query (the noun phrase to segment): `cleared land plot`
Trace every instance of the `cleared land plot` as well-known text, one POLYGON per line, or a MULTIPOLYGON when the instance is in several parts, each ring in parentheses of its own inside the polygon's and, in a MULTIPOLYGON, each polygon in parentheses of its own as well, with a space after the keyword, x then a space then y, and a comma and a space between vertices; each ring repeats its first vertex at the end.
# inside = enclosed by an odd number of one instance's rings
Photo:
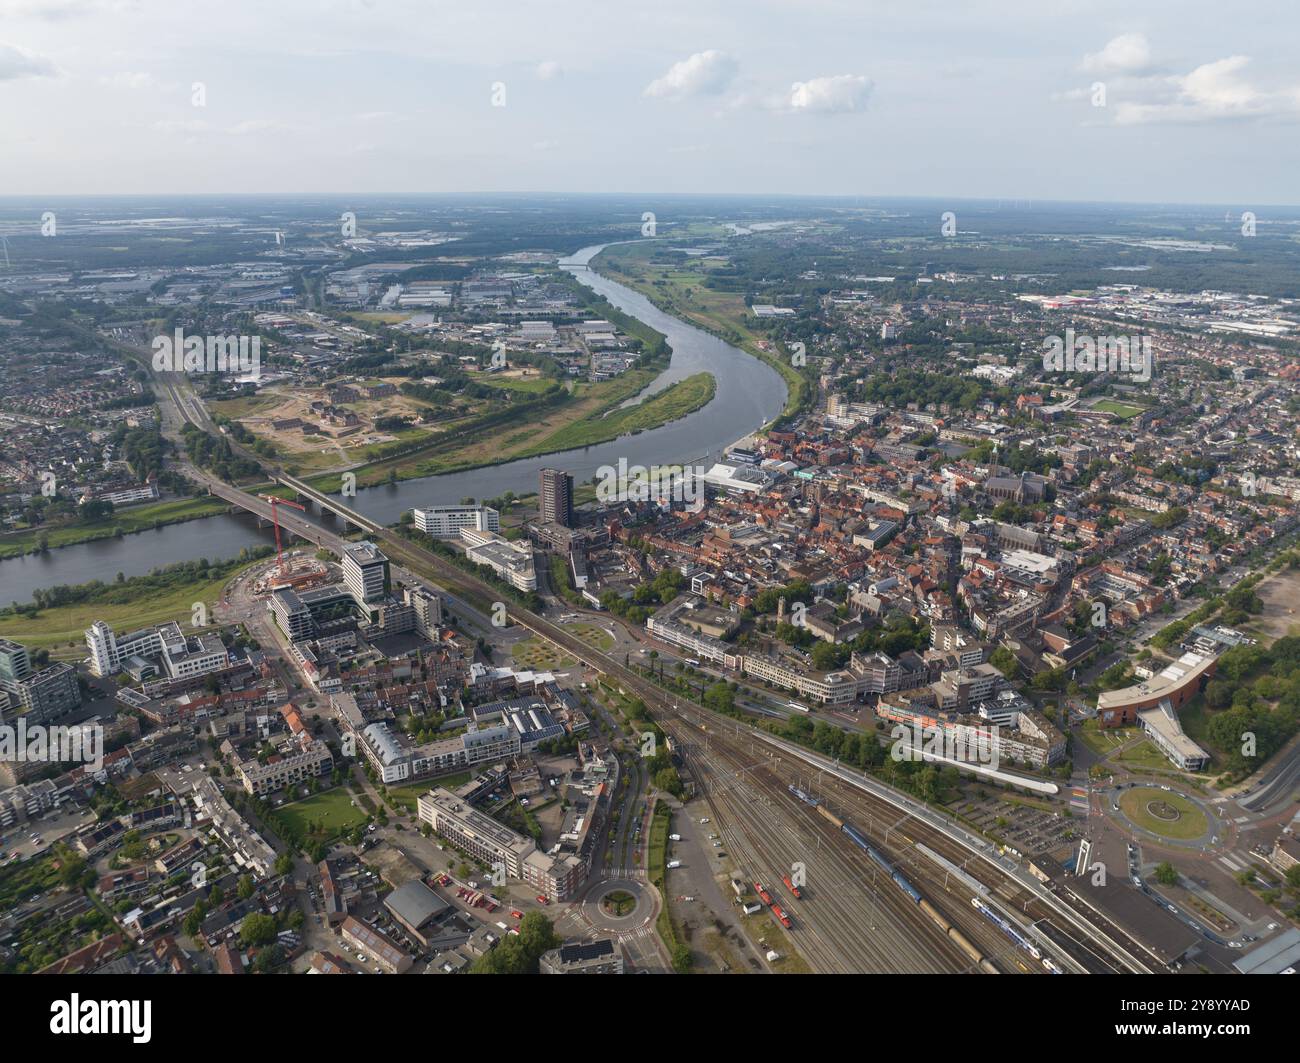
POLYGON ((530 669, 544 671, 576 666, 576 662, 573 658, 562 655, 550 644, 538 638, 532 638, 515 645, 512 649, 512 655, 515 663, 530 669))

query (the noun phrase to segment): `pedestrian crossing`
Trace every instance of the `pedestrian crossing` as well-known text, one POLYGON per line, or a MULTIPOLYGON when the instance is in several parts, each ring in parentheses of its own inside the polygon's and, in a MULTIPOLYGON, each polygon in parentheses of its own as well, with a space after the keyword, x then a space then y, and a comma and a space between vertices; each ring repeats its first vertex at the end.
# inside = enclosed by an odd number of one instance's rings
POLYGON ((1239 872, 1247 869, 1247 865, 1242 863, 1228 854, 1218 856, 1217 860, 1231 871, 1235 872, 1239 872))
POLYGON ((648 881, 648 876, 646 870, 642 868, 607 868, 600 873, 603 880, 632 879, 642 881, 648 881))
POLYGON ((1072 809, 1085 815, 1089 814, 1091 810, 1090 791, 1089 787, 1074 786, 1071 790, 1071 797, 1070 801, 1072 809))

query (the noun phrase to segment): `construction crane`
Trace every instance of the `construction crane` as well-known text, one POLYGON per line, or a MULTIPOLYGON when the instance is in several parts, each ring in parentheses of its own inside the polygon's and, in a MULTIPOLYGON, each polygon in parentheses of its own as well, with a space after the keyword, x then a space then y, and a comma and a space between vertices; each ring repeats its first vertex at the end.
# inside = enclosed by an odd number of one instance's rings
POLYGON ((277 505, 286 505, 297 509, 306 513, 305 507, 298 503, 271 495, 262 495, 258 497, 270 503, 274 528, 277 554, 277 573, 283 576, 283 567, 280 528, 277 505))

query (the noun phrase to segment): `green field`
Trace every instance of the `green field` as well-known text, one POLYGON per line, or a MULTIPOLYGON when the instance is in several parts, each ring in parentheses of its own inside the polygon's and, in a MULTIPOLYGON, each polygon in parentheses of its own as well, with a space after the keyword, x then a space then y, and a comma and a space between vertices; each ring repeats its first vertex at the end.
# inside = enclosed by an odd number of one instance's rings
POLYGON ((201 496, 192 498, 162 501, 117 510, 109 519, 91 524, 77 524, 69 526, 19 531, 0 536, 0 559, 24 555, 35 551, 39 537, 44 534, 50 549, 113 537, 119 528, 123 534, 151 531, 155 528, 225 512, 231 504, 215 497, 201 496))
POLYGON ((1145 769, 1156 771, 1160 771, 1172 769, 1173 765, 1150 741, 1144 741, 1117 755, 1114 759, 1129 769, 1139 771, 1145 769))
POLYGON ((1144 412, 1143 407, 1126 404, 1108 399, 1103 399, 1094 403, 1092 408, 1099 411, 1109 413, 1124 419, 1130 419, 1144 412))
POLYGON ((1128 730, 1100 729, 1095 718, 1086 721, 1077 729, 1076 734, 1094 753, 1104 757, 1111 753, 1125 741, 1132 737, 1132 732, 1128 730))
POLYGON ((84 631, 94 620, 102 620, 118 631, 130 631, 176 619, 189 630, 194 603, 203 602, 211 609, 228 580, 234 577, 233 573, 226 577, 180 584, 163 592, 151 591, 148 598, 122 605, 98 602, 88 602, 42 610, 31 618, 20 615, 0 616, 0 636, 17 641, 33 649, 50 649, 54 657, 77 658, 85 652, 84 631), (69 653, 58 653, 59 648, 68 649, 69 653))
POLYGON ((565 630, 576 636, 588 645, 602 652, 607 652, 614 646, 614 641, 608 633, 602 629, 590 624, 575 623, 566 626, 565 630))
POLYGON ((1177 793, 1163 790, 1157 787, 1139 787, 1126 791, 1120 798, 1121 809, 1129 820, 1151 833, 1174 840, 1189 841, 1202 837, 1209 829, 1209 823, 1205 815, 1199 808, 1177 793), (1177 819, 1168 820, 1156 815, 1148 808, 1154 803, 1164 803, 1177 812, 1177 819))
POLYGON ((549 435, 524 452, 521 456, 534 456, 591 445, 648 430, 681 418, 705 406, 714 397, 717 382, 711 373, 702 372, 676 382, 663 391, 636 405, 616 410, 601 418, 593 418, 570 424, 549 435))
POLYGON ((367 816, 360 804, 352 806, 353 793, 346 787, 338 787, 298 801, 285 804, 277 810, 279 814, 294 824, 304 837, 312 836, 314 830, 334 838, 366 822, 367 816))
POLYGON ((472 776, 468 771, 445 776, 429 778, 415 783, 388 787, 387 796, 393 803, 414 814, 417 810, 418 797, 435 787, 441 787, 453 790, 469 781, 472 776))

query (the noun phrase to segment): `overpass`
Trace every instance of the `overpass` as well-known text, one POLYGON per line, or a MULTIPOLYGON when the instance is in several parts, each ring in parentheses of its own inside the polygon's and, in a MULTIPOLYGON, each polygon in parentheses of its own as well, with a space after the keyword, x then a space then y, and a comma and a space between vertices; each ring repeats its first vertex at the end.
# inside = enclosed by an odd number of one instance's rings
POLYGON ((345 505, 337 499, 318 490, 304 481, 277 469, 275 473, 275 481, 294 490, 299 496, 313 502, 320 508, 332 512, 345 522, 345 527, 350 524, 375 536, 384 537, 386 533, 385 526, 374 521, 355 510, 345 505))
POLYGON ((257 496, 213 478, 204 477, 209 493, 243 509, 270 523, 277 519, 282 530, 291 533, 316 545, 339 553, 344 543, 342 537, 290 510, 279 508, 273 516, 271 504, 257 496))
MULTIPOLYGON (((567 652, 592 670, 615 681, 623 690, 632 692, 658 711, 658 720, 675 730, 684 726, 691 729, 691 714, 657 685, 534 612, 506 602, 508 618, 567 652)), ((275 467, 273 479, 345 521, 388 545, 392 553, 418 562, 439 575, 439 581, 490 601, 498 593, 480 580, 299 479, 275 467)), ((1122 957, 1134 971, 1147 969, 1105 934, 1081 921, 1059 898, 1010 868, 996 866, 979 843, 947 819, 932 813, 924 817, 943 834, 993 865, 1007 881, 1029 887, 1043 904, 1081 931, 1105 952, 1122 957)), ((279 515, 281 527, 340 555, 345 539, 291 511, 279 515)), ((268 520, 272 517, 270 504, 205 472, 201 476, 211 493, 268 520)), ((877 783, 846 775, 842 777, 860 790, 882 798, 915 816, 920 812, 915 803, 877 783)), ((815 755, 782 742, 756 728, 745 728, 750 736, 812 763, 815 755)), ((185 419, 213 435, 213 425, 195 413, 173 386, 168 392, 185 419)), ((696 718, 713 720, 712 714, 699 708, 696 718)))

